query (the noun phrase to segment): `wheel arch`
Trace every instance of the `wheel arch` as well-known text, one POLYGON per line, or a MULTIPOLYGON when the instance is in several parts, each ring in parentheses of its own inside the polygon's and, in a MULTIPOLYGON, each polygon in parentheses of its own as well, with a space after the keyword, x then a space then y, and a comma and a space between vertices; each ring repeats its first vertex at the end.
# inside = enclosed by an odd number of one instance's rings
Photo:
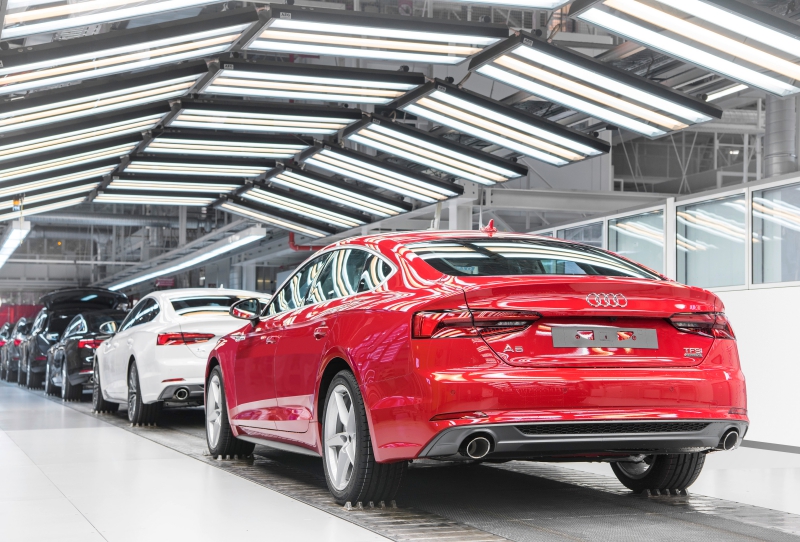
POLYGON ((337 355, 326 362, 321 368, 317 388, 317 395, 315 405, 317 421, 321 424, 321 416, 324 410, 324 404, 330 384, 335 376, 337 374, 343 370, 347 370, 351 372, 358 378, 356 372, 350 364, 341 355, 337 355))

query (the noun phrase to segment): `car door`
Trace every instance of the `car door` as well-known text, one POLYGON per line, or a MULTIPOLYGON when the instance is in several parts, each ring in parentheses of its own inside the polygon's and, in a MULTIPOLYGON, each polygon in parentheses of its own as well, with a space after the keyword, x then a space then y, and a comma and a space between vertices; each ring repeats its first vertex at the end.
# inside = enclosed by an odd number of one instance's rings
POLYGON ((123 322, 118 333, 111 340, 106 341, 101 363, 101 379, 104 389, 110 398, 124 400, 127 396, 127 369, 133 344, 133 335, 134 327, 141 324, 150 312, 155 303, 151 298, 145 298, 136 305, 123 322))
POLYGON ((291 319, 285 319, 281 339, 278 345, 275 366, 275 377, 279 418, 276 422, 277 429, 292 432, 306 432, 315 412, 314 399, 317 375, 320 363, 328 345, 328 334, 333 325, 337 309, 341 304, 335 300, 356 294, 359 278, 368 253, 360 250, 343 249, 331 252, 326 264, 311 287, 303 308, 295 311, 291 319))
POLYGON ((265 315, 255 327, 249 326, 232 334, 231 338, 238 342, 236 359, 234 363, 234 382, 236 406, 231 413, 232 421, 237 425, 259 429, 275 429, 278 417, 274 378, 274 358, 277 346, 282 338, 283 322, 297 308, 302 306, 306 295, 321 266, 319 262, 320 258, 316 258, 295 273, 275 296, 265 310, 265 315))

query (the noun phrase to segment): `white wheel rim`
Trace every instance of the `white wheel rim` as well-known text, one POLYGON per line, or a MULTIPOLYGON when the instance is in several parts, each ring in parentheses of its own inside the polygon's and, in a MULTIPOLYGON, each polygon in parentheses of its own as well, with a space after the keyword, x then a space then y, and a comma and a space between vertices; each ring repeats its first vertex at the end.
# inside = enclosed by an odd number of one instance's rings
POLYGON ((344 385, 340 384, 335 387, 329 398, 325 413, 324 436, 325 456, 329 478, 335 489, 341 491, 347 487, 353 475, 357 442, 355 412, 352 398, 348 390, 344 385))
POLYGON ((62 361, 62 378, 61 395, 63 399, 66 399, 66 395, 67 373, 67 366, 66 361, 62 361))
POLYGON ((211 379, 206 401, 206 415, 208 439, 211 447, 216 447, 218 443, 221 431, 221 423, 222 419, 221 414, 221 384, 218 376, 214 374, 211 379))

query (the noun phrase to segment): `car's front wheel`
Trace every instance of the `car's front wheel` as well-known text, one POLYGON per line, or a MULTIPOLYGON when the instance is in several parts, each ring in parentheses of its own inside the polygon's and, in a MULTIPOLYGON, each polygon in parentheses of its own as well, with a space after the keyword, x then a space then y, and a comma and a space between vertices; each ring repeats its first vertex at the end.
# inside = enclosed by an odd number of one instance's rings
POLYGON ((57 394, 56 387, 52 380, 53 376, 51 370, 51 364, 49 359, 46 365, 45 369, 44 388, 45 394, 50 396, 54 396, 57 394))
POLYGON ((363 503, 393 500, 400 488, 407 469, 407 462, 387 463, 376 463, 374 455, 366 415, 366 410, 354 375, 349 371, 338 372, 328 388, 323 416, 323 463, 327 484, 331 493, 339 504, 363 502, 363 503))
POLYGON ((92 409, 94 412, 101 413, 115 413, 119 408, 119 404, 105 400, 102 393, 99 371, 96 363, 94 369, 93 378, 92 409))
POLYGON ((143 403, 136 362, 133 362, 129 370, 128 387, 128 418, 131 423, 135 425, 145 425, 156 424, 161 412, 163 403, 159 402, 148 404, 143 403))
POLYGON ((236 438, 232 432, 228 416, 226 398, 220 366, 215 366, 210 373, 206 385, 205 409, 207 442, 210 454, 213 458, 226 457, 236 457, 243 458, 251 455, 255 447, 253 443, 247 442, 236 438))
POLYGON ((694 483, 702 470, 706 455, 702 453, 688 453, 686 454, 670 454, 646 456, 642 462, 616 462, 611 464, 612 470, 622 484, 633 491, 638 493, 648 490, 685 490, 694 483))
POLYGON ((70 383, 68 372, 67 362, 65 358, 62 362, 61 375, 62 378, 61 393, 62 400, 67 401, 76 401, 81 399, 82 395, 82 385, 74 385, 70 383))

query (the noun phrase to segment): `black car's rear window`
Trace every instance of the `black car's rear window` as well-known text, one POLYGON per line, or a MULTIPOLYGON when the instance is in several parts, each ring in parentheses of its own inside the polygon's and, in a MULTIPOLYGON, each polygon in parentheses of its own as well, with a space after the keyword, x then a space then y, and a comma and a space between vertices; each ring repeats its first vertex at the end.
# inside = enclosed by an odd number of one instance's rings
POLYGON ((612 276, 659 279, 660 277, 642 267, 590 246, 537 239, 447 239, 422 242, 405 246, 437 270, 450 276, 515 276, 538 275, 579 275, 612 276))

